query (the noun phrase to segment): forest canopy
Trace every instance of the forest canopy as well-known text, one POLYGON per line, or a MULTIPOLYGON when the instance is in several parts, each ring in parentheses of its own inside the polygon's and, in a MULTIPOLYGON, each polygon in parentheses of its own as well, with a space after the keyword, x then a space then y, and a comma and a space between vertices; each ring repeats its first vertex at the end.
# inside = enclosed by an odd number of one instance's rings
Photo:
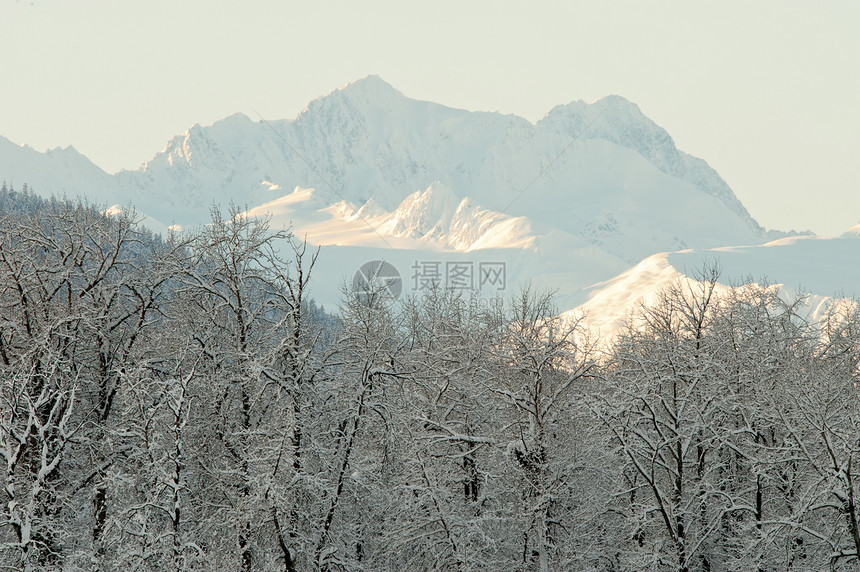
POLYGON ((559 318, 550 295, 523 289, 504 306, 483 306, 464 296, 438 290, 402 301, 345 291, 335 316, 314 305, 309 280, 319 251, 262 221, 213 211, 211 225, 163 238, 140 228, 132 212, 108 217, 89 205, 45 199, 3 187, 0 197, 0 453, 4 474, 0 511, 0 570, 677 570, 854 570, 860 565, 857 495, 860 472, 860 317, 854 301, 833 302, 823 318, 811 319, 800 300, 787 300, 775 286, 752 284, 719 291, 717 268, 664 289, 654 304, 637 308, 614 340, 597 340, 579 320, 559 318))

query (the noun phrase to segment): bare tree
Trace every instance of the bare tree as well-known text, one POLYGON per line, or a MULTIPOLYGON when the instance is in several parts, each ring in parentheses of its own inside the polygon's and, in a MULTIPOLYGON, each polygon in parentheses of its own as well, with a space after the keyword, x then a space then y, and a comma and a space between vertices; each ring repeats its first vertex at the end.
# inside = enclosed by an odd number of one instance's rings
POLYGON ((643 310, 613 348, 614 363, 610 375, 612 392, 605 400, 607 407, 598 412, 618 448, 626 483, 619 501, 628 513, 633 553, 630 559, 655 568, 672 567, 680 572, 709 569, 724 557, 719 530, 728 515, 750 509, 719 482, 727 460, 723 457, 728 441, 722 363, 719 359, 725 340, 709 334, 712 323, 720 308, 715 292, 719 271, 711 268, 697 282, 678 282, 664 290, 656 304, 643 310))
MULTIPOLYGON (((42 515, 19 540, 20 548, 32 554, 26 536, 37 543, 45 557, 56 561, 95 549, 98 554, 106 510, 105 468, 114 462, 110 442, 106 437, 123 366, 134 358, 144 332, 150 325, 163 277, 147 273, 148 262, 157 256, 162 244, 145 231, 138 230, 133 214, 110 218, 86 205, 53 202, 27 214, 11 213, 0 221, 0 259, 2 314, 0 329, 0 363, 11 372, 8 400, 3 410, 9 423, 6 435, 18 444, 7 447, 7 494, 14 495, 14 482, 28 472, 34 478, 30 508, 42 515), (84 495, 92 501, 90 546, 82 545, 80 536, 63 534, 64 538, 77 538, 78 544, 60 548, 58 536, 49 529, 58 526, 66 533, 70 524, 53 522, 65 511, 76 514, 84 495), (28 471, 20 472, 22 460, 32 457, 39 448, 44 462, 41 469, 27 461, 28 471), (35 417, 16 428, 27 402, 35 417), (65 457, 63 476, 57 471, 65 457)), ((9 496, 9 518, 14 522, 21 519, 20 507, 29 505, 9 496)))
POLYGON ((500 339, 494 360, 496 364, 495 379, 489 388, 504 407, 496 429, 505 440, 509 466, 507 472, 513 480, 511 486, 521 496, 513 501, 521 508, 513 516, 520 537, 518 558, 522 567, 544 571, 560 566, 570 566, 567 541, 572 539, 571 531, 576 527, 578 498, 575 492, 582 476, 576 473, 585 466, 576 459, 582 453, 576 442, 585 436, 579 432, 578 422, 586 411, 585 402, 580 400, 586 381, 597 373, 591 345, 577 321, 567 321, 558 317, 550 295, 536 295, 525 289, 513 300, 509 314, 502 316, 500 339))

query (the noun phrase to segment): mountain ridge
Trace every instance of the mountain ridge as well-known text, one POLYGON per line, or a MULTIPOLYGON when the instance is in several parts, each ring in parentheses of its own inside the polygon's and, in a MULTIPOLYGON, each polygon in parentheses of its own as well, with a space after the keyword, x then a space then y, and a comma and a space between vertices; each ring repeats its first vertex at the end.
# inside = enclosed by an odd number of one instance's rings
POLYGON ((369 76, 314 99, 294 119, 256 120, 238 112, 206 126, 196 124, 168 140, 163 149, 136 169, 107 174, 71 148, 40 153, 0 138, 0 178, 26 179, 40 194, 80 193, 103 205, 132 205, 162 229, 174 224, 185 227, 207 223, 212 205, 240 204, 255 216, 271 216, 273 226, 290 227, 314 244, 325 245, 339 263, 330 272, 343 272, 346 253, 390 255, 385 249, 398 248, 404 264, 429 252, 475 257, 496 256, 517 266, 520 278, 543 277, 548 287, 561 279, 565 303, 582 303, 588 286, 608 279, 654 253, 760 244, 788 233, 763 230, 717 173, 704 161, 678 150, 671 136, 628 100, 615 94, 590 103, 576 101, 554 107, 535 124, 513 114, 474 112, 409 98, 377 76, 369 76))

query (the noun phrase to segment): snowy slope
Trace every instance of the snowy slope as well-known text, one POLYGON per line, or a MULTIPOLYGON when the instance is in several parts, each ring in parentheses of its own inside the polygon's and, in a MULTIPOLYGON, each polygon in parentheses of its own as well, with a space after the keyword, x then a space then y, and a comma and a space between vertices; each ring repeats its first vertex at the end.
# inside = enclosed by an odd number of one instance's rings
POLYGON ((526 284, 556 292, 558 306, 563 309, 574 307, 586 300, 586 288, 596 281, 615 275, 629 267, 627 262, 569 233, 541 223, 534 223, 525 217, 511 217, 474 204, 467 199, 457 200, 448 189, 437 183, 404 199, 392 213, 370 200, 358 209, 345 202, 314 210, 317 201, 314 189, 302 189, 249 211, 250 216, 268 217, 273 228, 290 228, 297 236, 323 248, 313 275, 312 286, 315 298, 328 306, 336 305, 340 299, 340 287, 351 279, 363 262, 383 259, 396 267, 404 281, 404 296, 421 294, 420 278, 435 267, 441 287, 451 286, 448 272, 467 266, 474 280, 470 284, 478 290, 482 265, 504 266, 505 281, 502 287, 486 288, 481 291, 482 299, 506 298, 526 284))
POLYGON ((840 236, 843 238, 856 238, 854 239, 860 238, 860 224, 858 224, 853 226, 840 236))
POLYGON ((669 134, 642 114, 638 106, 618 96, 609 96, 589 105, 581 101, 555 107, 538 123, 538 128, 557 131, 575 136, 584 135, 589 138, 601 138, 636 151, 661 171, 696 187, 717 198, 731 210, 741 217, 757 232, 758 226, 728 186, 706 162, 678 150, 669 134))
POLYGON ((480 304, 489 304, 508 299, 517 293, 520 288, 529 285, 541 290, 554 291, 558 311, 575 307, 586 299, 588 286, 594 276, 614 275, 626 268, 627 264, 589 245, 576 245, 575 238, 565 244, 564 237, 537 237, 535 247, 527 249, 507 248, 487 248, 468 252, 440 251, 412 248, 384 248, 369 246, 346 246, 324 247, 312 275, 311 288, 314 298, 328 307, 336 307, 341 300, 341 287, 352 283, 354 275, 365 261, 383 260, 393 265, 403 280, 403 297, 420 296, 426 291, 428 281, 435 280, 441 287, 458 292, 468 297, 476 289, 480 304), (490 281, 486 272, 500 273, 502 280, 490 281))
POLYGON ((46 196, 55 195, 73 198, 83 194, 97 204, 113 204, 120 195, 119 185, 115 178, 103 171, 72 147, 50 149, 43 154, 26 145, 20 146, 0 136, 0 180, 4 181, 18 189, 25 183, 39 194, 46 196))
POLYGON ((756 246, 690 250, 652 255, 609 281, 597 284, 589 289, 587 301, 572 312, 576 314, 586 313, 588 325, 606 336, 615 332, 630 310, 640 303, 647 305, 654 301, 659 290, 674 280, 696 280, 696 271, 716 263, 721 269, 720 284, 726 288, 750 282, 766 283, 780 286, 787 296, 798 294, 808 295, 806 303, 812 316, 820 313, 829 300, 836 298, 860 298, 860 241, 843 236, 839 238, 796 237, 780 239, 763 245, 756 246))

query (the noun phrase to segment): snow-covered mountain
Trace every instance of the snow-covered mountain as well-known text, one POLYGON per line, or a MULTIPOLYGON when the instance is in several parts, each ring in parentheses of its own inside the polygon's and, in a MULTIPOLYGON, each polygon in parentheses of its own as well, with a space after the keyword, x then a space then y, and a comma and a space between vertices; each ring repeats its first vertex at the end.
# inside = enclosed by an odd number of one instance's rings
POLYGON ((116 179, 102 170, 72 147, 50 149, 43 154, 26 145, 20 146, 0 136, 0 179, 17 188, 26 183, 38 193, 46 196, 55 195, 59 197, 66 196, 70 198, 83 195, 93 202, 113 204, 121 196, 116 179))
MULTIPOLYGON (((279 198, 296 188, 315 188, 313 205, 320 209, 341 201, 357 211, 369 201, 402 222, 406 199, 438 182, 451 191, 453 209, 462 200, 492 212, 520 216, 561 229, 632 263, 655 251, 763 242, 768 235, 749 215, 725 183, 704 162, 679 152, 667 133, 645 117, 634 104, 614 95, 589 105, 580 102, 556 108, 535 125, 517 116, 469 112, 409 99, 374 75, 315 100, 292 121, 254 121, 239 113, 207 127, 196 126, 171 140, 165 149, 137 170, 116 175, 126 201, 135 201, 139 209, 164 222, 204 223, 211 203, 235 202, 253 207, 279 198)), ((407 231, 403 224, 386 225, 396 236, 407 231)), ((441 226, 433 238, 445 240, 441 226)), ((460 238, 448 242, 469 248, 460 238)))
POLYGON ((606 337, 611 336, 638 302, 647 305, 654 301, 659 291, 675 280, 694 281, 700 278, 702 269, 717 265, 721 272, 719 282, 722 289, 753 282, 777 285, 788 299, 799 295, 812 318, 822 315, 830 301, 835 299, 860 297, 860 240, 847 234, 837 238, 824 238, 801 236, 779 239, 763 245, 686 250, 677 252, 655 254, 610 280, 590 287, 589 300, 572 312, 577 315, 586 313, 589 325, 606 337))
POLYGON ((763 229, 749 214, 725 182, 704 161, 679 151, 668 133, 643 115, 636 105, 616 95, 588 104, 580 101, 556 107, 535 125, 518 116, 460 110, 408 98, 374 75, 315 99, 293 120, 256 121, 238 113, 206 127, 197 125, 170 140, 164 149, 136 170, 107 174, 69 147, 41 153, 0 138, 0 179, 31 185, 40 194, 84 195, 104 205, 135 206, 158 230, 175 223, 183 227, 207 222, 211 206, 234 203, 254 215, 270 216, 274 226, 290 226, 298 235, 326 248, 316 271, 315 295, 329 304, 337 298, 337 285, 365 260, 379 258, 396 261, 405 282, 420 283, 419 269, 472 264, 478 277, 482 266, 505 264, 508 286, 526 281, 557 290, 562 310, 584 303, 594 294, 593 284, 605 282, 655 253, 759 245, 785 234, 763 229))
MULTIPOLYGON (((535 125, 513 115, 469 112, 408 98, 377 77, 369 76, 313 101, 294 120, 254 121, 239 113, 207 127, 195 126, 169 141, 165 149, 134 171, 121 171, 114 178, 119 196, 164 222, 204 222, 211 204, 234 201, 255 206, 298 188, 316 188, 325 206, 341 200, 360 206, 370 199, 391 212, 407 197, 439 180, 457 195, 496 211, 524 214, 565 226, 564 230, 600 241, 610 234, 642 234, 636 220, 647 216, 647 242, 662 246, 704 246, 703 241, 715 241, 711 246, 762 239, 763 232, 716 173, 702 161, 677 151, 669 135, 623 98, 611 95, 590 105, 578 102, 555 108, 535 125), (668 199, 711 210, 709 227, 696 233, 683 232, 692 226, 660 208, 638 210, 668 199)), ((30 181, 41 192, 80 191, 92 196, 94 186, 99 200, 111 186, 109 178, 79 155, 81 175, 30 181)), ((2 173, 17 177, 11 166, 22 163, 4 148, 0 156, 2 173)), ((29 166, 39 171, 52 171, 30 160, 29 166)), ((69 149, 52 151, 45 155, 74 154, 69 149)))

